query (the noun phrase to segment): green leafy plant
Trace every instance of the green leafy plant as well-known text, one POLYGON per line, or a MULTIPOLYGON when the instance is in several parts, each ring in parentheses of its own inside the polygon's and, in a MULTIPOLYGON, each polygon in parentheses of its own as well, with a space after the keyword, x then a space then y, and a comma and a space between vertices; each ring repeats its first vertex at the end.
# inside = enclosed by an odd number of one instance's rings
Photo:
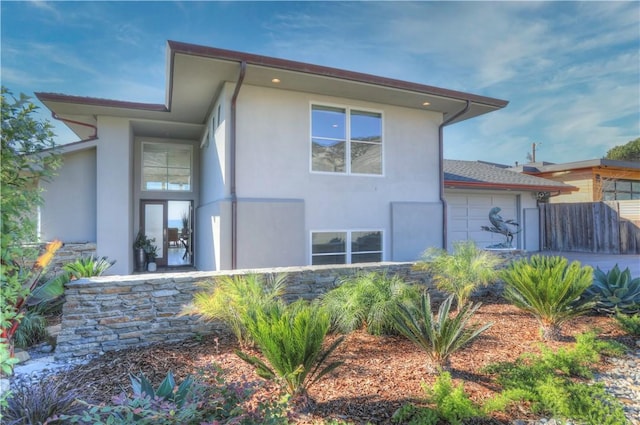
POLYGON ((88 257, 79 258, 72 262, 68 263, 63 266, 63 273, 57 275, 36 286, 27 300, 27 306, 44 306, 46 303, 51 304, 64 295, 64 285, 73 280, 88 277, 100 276, 114 264, 116 260, 110 261, 105 257, 96 258, 92 255, 88 257))
POLYGON ((623 330, 632 335, 636 336, 640 336, 640 314, 628 315, 618 312, 617 312, 615 316, 616 321, 623 330))
POLYGON ((16 347, 23 348, 27 348, 45 339, 47 334, 46 329, 47 323, 45 317, 43 317, 37 309, 27 309, 22 317, 20 326, 17 329, 14 335, 14 342, 16 347))
POLYGON ((432 387, 428 387, 423 381, 422 388, 427 396, 426 401, 431 406, 427 407, 418 406, 411 404, 406 404, 396 411, 392 417, 392 421, 404 424, 425 425, 436 425, 440 423, 445 423, 455 425, 460 425, 470 419, 484 416, 483 410, 478 407, 469 397, 465 391, 462 384, 454 386, 449 372, 443 372, 437 377, 435 382, 432 387))
MULTIPOLYGON (((181 386, 188 386, 188 390, 183 391, 184 398, 178 397, 179 389, 166 390, 161 390, 162 384, 155 391, 151 388, 144 389, 146 379, 132 378, 134 389, 132 396, 123 393, 113 399, 111 404, 94 405, 86 402, 81 402, 85 410, 79 414, 59 416, 63 424, 104 425, 211 425, 215 424, 224 425, 242 424, 247 425, 257 424, 274 425, 287 424, 286 413, 287 401, 259 400, 251 399, 258 387, 244 383, 227 383, 220 368, 213 365, 198 372, 198 376, 187 385, 184 380, 181 386), (167 394, 168 397, 161 397, 160 394, 167 394)), ((163 382, 168 382, 168 375, 163 382)))
POLYGON ((453 425, 460 425, 466 419, 481 416, 481 412, 469 398, 461 384, 454 386, 449 372, 443 372, 437 378, 432 388, 428 388, 423 382, 422 386, 427 395, 428 401, 436 405, 436 411, 439 417, 444 420, 453 425))
MULTIPOLYGON (((0 337, 4 344, 8 345, 7 349, 12 358, 14 342, 13 338, 25 314, 27 307, 27 299, 36 286, 38 279, 46 269, 61 245, 60 241, 55 241, 46 245, 44 253, 40 255, 32 267, 18 272, 6 272, 5 267, 2 267, 2 284, 0 288, 0 337)), ((2 370, 6 369, 3 365, 2 370)))
POLYGON ((172 372, 170 370, 167 375, 163 380, 156 390, 142 372, 139 376, 130 374, 130 379, 133 392, 135 397, 148 397, 151 399, 158 398, 175 403, 178 408, 181 408, 189 392, 194 381, 192 377, 188 376, 177 388, 176 383, 172 372))
POLYGON ((84 410, 83 406, 75 400, 82 394, 77 390, 68 390, 52 380, 45 380, 27 385, 16 386, 7 400, 6 406, 1 410, 0 417, 2 424, 42 424, 61 425, 66 423, 55 418, 60 415, 71 415, 79 413, 84 410))
POLYGON ((88 257, 79 258, 72 262, 64 265, 63 269, 71 274, 71 279, 79 279, 85 277, 101 276, 111 267, 115 264, 116 260, 110 261, 106 256, 100 257, 95 257, 92 255, 88 257))
POLYGON ((246 329, 246 322, 251 319, 250 313, 263 309, 272 304, 283 294, 286 287, 286 275, 278 275, 265 277, 255 274, 247 275, 224 276, 212 281, 208 281, 201 285, 202 291, 196 292, 192 303, 183 309, 182 314, 198 315, 209 321, 218 320, 228 325, 236 337, 242 347, 253 344, 251 336, 246 329))
POLYGON ((497 374, 496 380, 503 388, 501 395, 493 403, 520 400, 528 402, 534 412, 546 413, 559 417, 570 418, 594 425, 602 423, 613 424, 626 423, 622 406, 615 398, 607 394, 601 384, 585 383, 574 378, 591 378, 593 374, 591 368, 600 361, 600 354, 619 355, 623 349, 619 344, 598 340, 593 331, 577 336, 576 344, 572 349, 554 351, 544 348, 541 355, 524 354, 515 362, 506 362, 491 365, 484 369, 486 373, 497 374))
POLYGON ((627 268, 621 272, 617 263, 612 269, 605 273, 598 267, 594 272, 594 277, 593 284, 586 289, 582 297, 587 300, 595 301, 595 309, 598 311, 613 314, 617 311, 627 314, 632 314, 640 312, 640 276, 632 280, 630 270, 627 268))
POLYGON ((565 322, 589 311, 594 303, 580 300, 581 295, 591 285, 592 277, 592 268, 588 266, 581 267, 581 263, 574 261, 569 266, 567 258, 556 256, 548 256, 534 255, 528 259, 524 259, 512 262, 501 274, 505 284, 504 296, 510 302, 517 307, 533 315, 540 325, 542 337, 546 340, 557 340, 561 333, 561 325, 565 322))
POLYGON ((417 305, 419 300, 420 292, 418 287, 404 282, 397 274, 389 278, 385 273, 368 273, 342 279, 340 286, 326 293, 322 298, 322 304, 330 314, 333 327, 343 333, 349 333, 363 326, 369 333, 374 335, 389 334, 394 332, 393 314, 397 304, 417 305))
POLYGON ((254 319, 248 323, 248 330, 268 364, 254 356, 248 355, 238 350, 236 352, 239 357, 256 367, 257 374, 266 379, 276 379, 281 380, 287 392, 305 404, 308 387, 341 365, 341 361, 327 362, 328 358, 344 339, 339 337, 325 349, 323 349, 324 341, 330 326, 329 315, 317 304, 309 304, 301 300, 286 306, 282 303, 273 304, 270 309, 253 312, 254 319))
POLYGON ((416 263, 415 268, 419 270, 425 270, 431 272, 437 288, 455 296, 458 309, 466 303, 474 290, 479 286, 485 286, 495 281, 498 276, 497 267, 501 261, 498 257, 487 251, 478 248, 473 241, 455 242, 451 255, 445 250, 433 248, 428 249, 422 256, 421 261, 416 263))
POLYGON ((429 293, 424 293, 421 299, 421 307, 416 311, 399 304, 394 317, 398 331, 419 347, 425 351, 429 357, 436 365, 438 369, 448 368, 450 356, 470 342, 490 327, 492 322, 478 327, 467 327, 469 321, 480 306, 480 302, 474 305, 466 304, 454 315, 450 314, 451 305, 453 300, 453 295, 449 296, 439 307, 437 315, 433 315, 429 293))
POLYGON ((38 108, 23 93, 17 99, 8 89, 2 86, 0 100, 2 123, 0 161, 0 249, 0 335, 1 353, 9 352, 9 356, 0 355, 2 370, 10 369, 13 350, 12 337, 18 327, 25 308, 24 304, 45 267, 37 262, 35 267, 29 265, 38 257, 37 249, 26 247, 25 243, 36 241, 36 220, 32 213, 42 202, 40 186, 35 182, 50 181, 61 163, 61 158, 56 148, 51 124, 46 121, 39 121, 34 117, 38 108))

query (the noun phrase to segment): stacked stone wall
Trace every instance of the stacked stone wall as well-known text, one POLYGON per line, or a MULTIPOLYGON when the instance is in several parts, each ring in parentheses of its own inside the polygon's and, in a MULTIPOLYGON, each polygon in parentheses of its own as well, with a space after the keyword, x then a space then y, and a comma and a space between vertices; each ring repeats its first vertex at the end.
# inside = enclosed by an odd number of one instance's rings
MULTIPOLYGON (((221 272, 194 272, 132 275, 128 276, 105 276, 74 281, 68 284, 65 291, 66 301, 63 308, 62 328, 57 340, 56 358, 61 359, 160 343, 177 342, 199 334, 203 335, 224 329, 224 325, 220 323, 206 323, 195 316, 181 315, 182 308, 191 302, 201 283, 223 276, 255 273, 264 275, 287 274, 287 290, 284 298, 288 301, 299 299, 314 299, 339 285, 341 278, 359 273, 385 272, 389 275, 397 274, 406 281, 426 286, 436 299, 443 296, 433 289, 429 273, 413 270, 413 263, 377 263, 368 265, 316 266, 221 272)), ((483 290, 483 294, 501 291, 501 285, 496 285, 483 290)))

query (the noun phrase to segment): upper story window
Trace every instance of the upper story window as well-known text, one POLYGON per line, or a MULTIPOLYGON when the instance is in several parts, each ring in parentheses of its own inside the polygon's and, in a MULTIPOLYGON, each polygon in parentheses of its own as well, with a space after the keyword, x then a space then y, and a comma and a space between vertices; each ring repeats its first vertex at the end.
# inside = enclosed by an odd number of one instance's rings
POLYGON ((142 146, 142 191, 192 191, 192 147, 186 145, 151 143, 144 142, 142 146))
POLYGON ((372 112, 354 109, 319 105, 312 105, 311 124, 311 167, 312 171, 351 174, 382 175, 382 114, 378 112, 372 112))
POLYGON ((602 189, 603 193, 602 199, 606 201, 613 200, 633 200, 640 199, 640 181, 627 180, 621 179, 603 179, 602 184, 602 189))

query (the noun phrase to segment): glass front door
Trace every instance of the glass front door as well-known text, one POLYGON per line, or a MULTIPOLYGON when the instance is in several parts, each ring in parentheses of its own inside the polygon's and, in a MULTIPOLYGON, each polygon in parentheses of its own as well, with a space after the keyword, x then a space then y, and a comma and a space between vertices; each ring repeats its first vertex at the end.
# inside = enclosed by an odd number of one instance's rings
POLYGON ((161 200, 157 201, 145 200, 141 202, 141 227, 148 238, 153 238, 156 248, 156 265, 161 266, 173 266, 192 265, 193 252, 192 209, 192 201, 169 201, 161 200))

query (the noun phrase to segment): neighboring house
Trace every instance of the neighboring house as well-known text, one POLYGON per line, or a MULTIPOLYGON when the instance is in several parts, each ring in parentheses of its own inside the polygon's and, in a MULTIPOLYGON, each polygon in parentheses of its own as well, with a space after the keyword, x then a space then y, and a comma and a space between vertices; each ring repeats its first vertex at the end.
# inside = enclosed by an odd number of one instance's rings
POLYGON ((618 201, 621 216, 640 224, 640 162, 603 159, 588 160, 559 164, 544 162, 521 165, 513 169, 527 174, 569 184, 577 187, 578 191, 560 195, 551 199, 551 203, 566 203, 604 201, 618 201))
POLYGON ((442 127, 504 108, 508 101, 332 68, 170 41, 168 45, 167 104, 149 104, 47 93, 35 94, 57 118, 66 123, 83 141, 64 147, 65 163, 55 182, 45 185, 45 203, 41 211, 41 239, 59 238, 67 242, 94 241, 99 254, 118 261, 111 272, 125 274, 134 270, 132 244, 139 230, 156 239, 159 251, 158 265, 191 264, 200 270, 213 270, 384 261, 413 261, 425 248, 445 245, 442 173, 442 127), (169 229, 179 229, 181 246, 168 245, 169 229))
POLYGON ((547 201, 555 196, 577 190, 574 186, 508 170, 503 165, 474 161, 450 160, 444 159, 444 182, 447 210, 448 250, 455 241, 474 240, 478 246, 485 247, 502 242, 506 239, 503 235, 482 230, 482 226, 490 226, 488 215, 492 208, 499 206, 501 218, 515 220, 522 231, 513 240, 513 247, 529 251, 538 251, 540 247, 538 202, 547 201))

